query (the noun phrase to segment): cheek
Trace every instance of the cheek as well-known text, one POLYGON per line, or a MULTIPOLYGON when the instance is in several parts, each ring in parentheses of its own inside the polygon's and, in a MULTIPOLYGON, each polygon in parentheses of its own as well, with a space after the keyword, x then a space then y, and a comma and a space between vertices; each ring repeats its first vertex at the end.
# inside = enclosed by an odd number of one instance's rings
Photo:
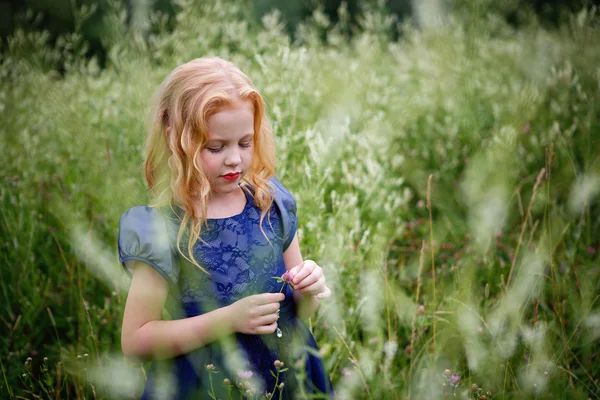
POLYGON ((201 154, 200 158, 200 162, 204 170, 204 171, 208 177, 213 176, 217 171, 219 164, 218 157, 214 155, 208 154, 201 154))

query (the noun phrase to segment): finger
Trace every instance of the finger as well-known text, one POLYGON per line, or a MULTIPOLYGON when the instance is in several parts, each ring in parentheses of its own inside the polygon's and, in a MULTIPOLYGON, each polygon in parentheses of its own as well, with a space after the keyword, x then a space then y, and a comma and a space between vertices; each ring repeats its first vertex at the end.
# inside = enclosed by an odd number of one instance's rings
POLYGON ((298 284, 294 286, 295 291, 296 290, 301 291, 316 283, 317 282, 322 278, 324 278, 321 270, 317 268, 310 274, 305 278, 298 284))
POLYGON ((261 326, 257 328, 256 329, 256 334, 270 334, 274 333, 277 328, 277 324, 275 321, 274 323, 267 325, 261 326))
POLYGON ((303 263, 300 264, 292 268, 288 271, 287 272, 290 281, 291 280, 292 280, 295 275, 300 271, 303 269, 303 263))
POLYGON ((321 293, 320 292, 317 296, 318 299, 324 299, 330 297, 332 293, 330 289, 326 286, 325 287, 325 291, 321 293))
POLYGON ((326 285, 325 284, 325 277, 321 276, 318 281, 311 285, 300 291, 300 293, 305 294, 317 295, 318 294, 323 292, 326 285))
POLYGON ((256 319, 256 325, 259 326, 264 326, 269 325, 277 321, 279 317, 276 313, 266 315, 256 319))
POLYGON ((309 268, 309 271, 313 269, 310 268, 312 263, 313 264, 315 263, 311 260, 305 260, 288 271, 288 274, 292 280, 293 282, 293 278, 300 273, 305 269, 309 268))
POLYGON ((313 261, 308 260, 301 263, 302 267, 296 274, 292 276, 292 282, 295 286, 299 283, 315 269, 316 265, 313 261))
POLYGON ((262 305, 280 302, 284 300, 285 298, 285 294, 283 293, 264 293, 256 296, 259 296, 258 305, 262 305))
POLYGON ((274 302, 276 303, 271 303, 259 306, 257 314, 261 316, 272 314, 276 313, 280 308, 280 303, 278 302, 274 302))

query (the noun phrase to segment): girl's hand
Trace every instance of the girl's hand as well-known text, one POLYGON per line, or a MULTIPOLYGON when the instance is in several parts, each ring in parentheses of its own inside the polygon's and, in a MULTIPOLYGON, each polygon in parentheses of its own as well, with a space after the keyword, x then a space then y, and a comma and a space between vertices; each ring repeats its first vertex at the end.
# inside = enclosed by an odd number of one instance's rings
POLYGON ((319 299, 323 299, 329 297, 331 294, 331 290, 326 286, 325 281, 326 280, 321 267, 311 260, 305 260, 300 264, 292 268, 288 272, 288 276, 290 276, 290 282, 292 283, 295 290, 303 294, 315 295, 319 299))
POLYGON ((280 307, 279 303, 285 299, 284 293, 263 293, 245 297, 232 304, 229 306, 230 314, 230 320, 232 324, 233 331, 248 334, 272 334, 277 328, 278 311, 280 307))

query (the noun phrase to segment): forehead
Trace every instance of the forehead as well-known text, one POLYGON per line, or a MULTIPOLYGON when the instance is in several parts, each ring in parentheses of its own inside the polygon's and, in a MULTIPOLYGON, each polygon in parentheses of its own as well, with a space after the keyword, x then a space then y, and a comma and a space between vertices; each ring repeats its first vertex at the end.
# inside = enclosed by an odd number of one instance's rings
POLYGON ((243 101, 239 100, 234 102, 208 118, 207 122, 208 128, 208 140, 226 140, 238 138, 254 132, 254 112, 252 103, 249 101, 243 101))

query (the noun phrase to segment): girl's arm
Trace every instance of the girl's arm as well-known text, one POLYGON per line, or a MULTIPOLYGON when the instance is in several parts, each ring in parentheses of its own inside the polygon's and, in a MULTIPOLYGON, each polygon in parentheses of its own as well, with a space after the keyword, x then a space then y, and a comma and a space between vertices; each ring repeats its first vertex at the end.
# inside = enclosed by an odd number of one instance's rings
POLYGON ((168 282, 151 267, 142 262, 135 261, 131 285, 126 303, 122 328, 122 349, 125 355, 132 358, 153 359, 165 359, 189 352, 234 332, 261 334, 272 334, 277 328, 276 320, 280 302, 285 298, 282 293, 271 293, 248 296, 229 306, 220 308, 199 316, 177 320, 162 320, 162 312, 168 293, 168 282))
MULTIPOLYGON (((311 317, 317 309, 319 302, 319 300, 316 295, 303 294, 298 291, 294 290, 293 293, 298 308, 297 313, 298 317, 305 320, 311 317)), ((297 235, 296 233, 291 243, 283 254, 286 270, 289 271, 294 267, 303 263, 303 260, 300 249, 297 235)))

